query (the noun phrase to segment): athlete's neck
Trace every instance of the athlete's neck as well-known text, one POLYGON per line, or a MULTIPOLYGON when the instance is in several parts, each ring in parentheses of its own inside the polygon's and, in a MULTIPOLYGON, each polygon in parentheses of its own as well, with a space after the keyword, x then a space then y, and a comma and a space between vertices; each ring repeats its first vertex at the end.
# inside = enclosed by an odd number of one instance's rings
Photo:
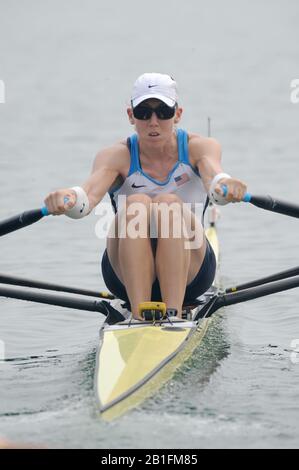
POLYGON ((149 161, 168 161, 177 157, 177 144, 176 135, 172 134, 169 139, 158 142, 149 143, 141 139, 139 142, 140 155, 149 161))

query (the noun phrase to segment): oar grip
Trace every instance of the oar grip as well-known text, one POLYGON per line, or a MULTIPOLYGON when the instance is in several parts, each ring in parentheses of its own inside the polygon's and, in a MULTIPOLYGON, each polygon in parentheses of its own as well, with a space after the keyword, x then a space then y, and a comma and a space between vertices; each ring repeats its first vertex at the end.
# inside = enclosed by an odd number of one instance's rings
MULTIPOLYGON (((50 214, 50 213, 47 207, 45 206, 41 208, 41 212, 43 216, 49 216, 50 214)), ((68 197, 64 197, 64 203, 66 203, 70 200, 69 199, 68 197)))
MULTIPOLYGON (((295 204, 287 202, 282 201, 271 197, 272 196, 265 196, 251 195, 249 192, 244 195, 243 201, 265 210, 290 216, 290 217, 299 218, 299 206, 295 204)), ((227 185, 221 185, 223 193, 222 198, 225 198, 227 195, 227 185)))
MULTIPOLYGON (((249 192, 245 193, 243 200, 243 202, 248 202, 249 204, 250 200, 251 202, 252 196, 249 192)), ((221 185, 223 192, 223 196, 226 197, 227 195, 228 190, 226 185, 221 185)))
POLYGON ((50 215, 50 214, 47 207, 45 206, 41 208, 41 212, 43 216, 47 216, 50 215))

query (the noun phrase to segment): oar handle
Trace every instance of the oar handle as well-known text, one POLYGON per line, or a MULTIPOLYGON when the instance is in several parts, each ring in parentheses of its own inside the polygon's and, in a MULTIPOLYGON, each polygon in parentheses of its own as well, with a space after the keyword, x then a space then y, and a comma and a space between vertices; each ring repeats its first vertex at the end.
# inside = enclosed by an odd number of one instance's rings
MULTIPOLYGON (((295 218, 299 218, 299 205, 292 203, 283 201, 279 199, 274 198, 268 195, 264 196, 253 195, 249 193, 246 193, 243 199, 244 202, 250 203, 255 206, 262 209, 269 211, 286 215, 295 218)), ((227 196, 227 186, 223 185, 222 184, 222 188, 223 194, 221 199, 225 201, 225 197, 227 196)))
MULTIPOLYGON (((30 210, 9 218, 0 222, 0 237, 20 229, 33 224, 40 220, 44 217, 50 215, 47 207, 43 206, 42 208, 30 210)), ((69 198, 65 198, 65 202, 67 202, 69 198)))
MULTIPOLYGON (((245 193, 243 200, 243 202, 249 202, 247 203, 251 202, 252 196, 249 192, 245 193)), ((223 192, 223 196, 226 197, 227 195, 228 189, 226 185, 221 185, 223 192)))
MULTIPOLYGON (((44 206, 41 208, 41 212, 43 216, 47 216, 50 215, 48 208, 45 206, 44 206)), ((67 197, 64 198, 64 203, 67 203, 69 200, 69 198, 67 197)))
POLYGON ((47 216, 50 215, 50 214, 47 207, 45 206, 41 208, 41 212, 43 216, 47 216))

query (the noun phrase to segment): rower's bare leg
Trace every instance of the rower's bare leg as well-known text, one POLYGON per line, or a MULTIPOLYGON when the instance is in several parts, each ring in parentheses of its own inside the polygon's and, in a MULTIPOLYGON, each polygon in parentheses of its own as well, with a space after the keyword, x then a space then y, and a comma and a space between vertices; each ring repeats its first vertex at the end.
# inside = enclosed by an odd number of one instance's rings
MULTIPOLYGON (((168 308, 176 308, 181 318, 183 301, 185 295, 186 285, 190 283, 196 275, 199 270, 204 258, 206 246, 205 242, 199 243, 199 247, 192 249, 188 248, 188 237, 186 231, 182 231, 182 225, 185 226, 185 221, 182 209, 182 201, 176 196, 172 194, 165 194, 155 198, 153 202, 166 204, 173 209, 169 213, 169 217, 161 216, 161 211, 153 211, 156 217, 158 229, 158 242, 155 260, 156 273, 159 280, 162 297, 168 308), (169 236, 165 237, 167 231, 163 233, 163 223, 169 224, 169 236), (180 235, 174 232, 174 227, 180 229, 180 235)), ((191 229, 202 233, 202 228, 200 223, 191 213, 188 221, 191 225, 191 229)))
POLYGON ((108 245, 108 255, 114 269, 120 280, 124 284, 130 301, 132 313, 135 319, 140 319, 138 308, 139 304, 142 302, 151 300, 152 285, 155 278, 155 269, 153 253, 149 234, 150 210, 151 198, 143 194, 128 196, 126 204, 128 209, 120 214, 119 221, 126 236, 118 238, 116 247, 115 241, 110 241, 108 245), (138 231, 142 225, 142 233, 138 232, 143 236, 134 237, 134 227, 138 231), (138 225, 134 226, 134 220, 138 214, 138 225), (142 209, 140 204, 144 205, 142 209), (134 211, 136 207, 137 212, 134 211))

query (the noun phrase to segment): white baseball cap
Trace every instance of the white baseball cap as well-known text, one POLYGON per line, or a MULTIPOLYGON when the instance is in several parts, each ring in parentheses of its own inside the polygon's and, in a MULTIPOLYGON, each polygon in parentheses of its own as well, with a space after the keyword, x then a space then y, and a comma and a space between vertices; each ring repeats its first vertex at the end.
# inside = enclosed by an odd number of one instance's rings
POLYGON ((173 107, 177 102, 178 98, 177 89, 177 85, 174 79, 172 79, 169 75, 157 73, 146 73, 137 78, 134 84, 131 99, 132 106, 133 108, 142 102, 153 97, 162 101, 167 105, 173 107))

